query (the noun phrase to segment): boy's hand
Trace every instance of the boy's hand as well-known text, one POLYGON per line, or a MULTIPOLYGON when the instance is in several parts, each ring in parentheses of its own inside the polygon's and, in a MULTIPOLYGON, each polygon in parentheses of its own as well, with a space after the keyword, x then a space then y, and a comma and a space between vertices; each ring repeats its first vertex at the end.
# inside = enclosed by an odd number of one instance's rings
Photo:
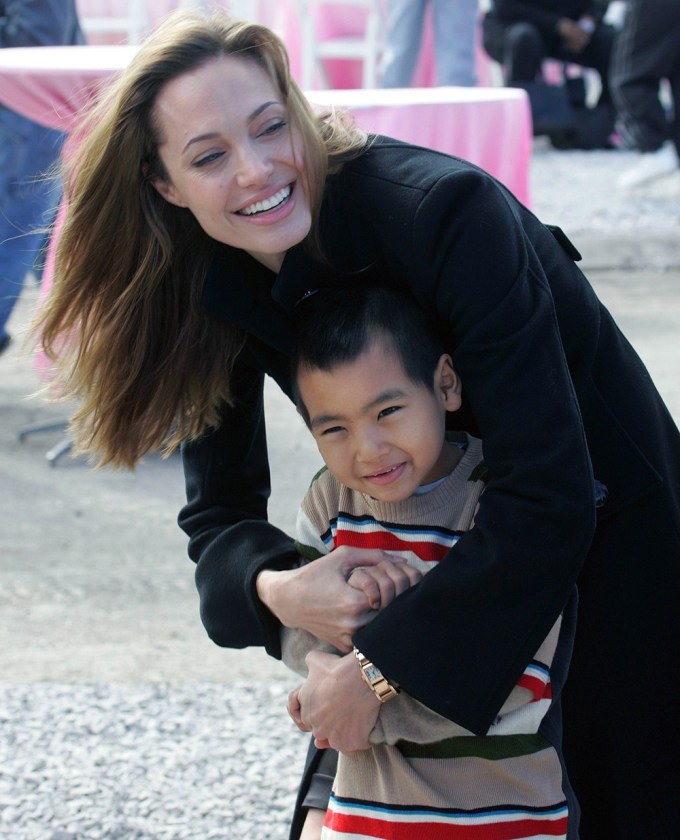
POLYGON ((350 573, 347 581, 351 587, 362 592, 366 595, 370 608, 374 610, 383 609, 399 595, 421 580, 422 573, 409 565, 400 557, 396 557, 373 566, 360 566, 353 569, 350 573))

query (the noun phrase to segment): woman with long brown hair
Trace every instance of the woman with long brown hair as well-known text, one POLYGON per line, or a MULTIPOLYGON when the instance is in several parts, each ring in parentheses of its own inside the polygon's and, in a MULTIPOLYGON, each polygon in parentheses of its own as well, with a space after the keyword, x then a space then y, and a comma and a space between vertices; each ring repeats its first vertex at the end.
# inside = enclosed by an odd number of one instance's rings
POLYGON ((581 838, 671 838, 675 727, 666 669, 678 656, 678 634, 667 631, 680 594, 679 433, 642 365, 573 261, 579 254, 560 230, 547 228, 490 176, 464 161, 381 137, 368 137, 337 115, 316 115, 290 76, 285 48, 267 28, 235 21, 225 14, 176 13, 151 36, 90 118, 66 177, 69 208, 59 247, 55 284, 38 327, 46 350, 60 364, 63 391, 79 401, 74 424, 81 445, 105 463, 131 467, 149 450, 182 445, 188 499, 179 517, 196 567, 202 621, 217 645, 240 647, 260 645, 280 657, 279 627, 302 627, 346 652, 328 672, 314 668, 299 695, 301 720, 321 744, 352 751, 366 745, 381 703, 348 727, 347 708, 367 706, 354 645, 388 681, 472 732, 485 733, 579 579, 581 620, 563 706, 568 770, 583 809, 581 838), (309 292, 329 284, 371 283, 378 277, 405 289, 434 317, 465 385, 464 408, 455 416, 483 438, 491 478, 473 528, 432 572, 374 616, 345 580, 354 566, 389 562, 380 554, 343 549, 300 569, 291 539, 266 521, 269 480, 262 390, 267 374, 289 394, 294 308, 309 292))

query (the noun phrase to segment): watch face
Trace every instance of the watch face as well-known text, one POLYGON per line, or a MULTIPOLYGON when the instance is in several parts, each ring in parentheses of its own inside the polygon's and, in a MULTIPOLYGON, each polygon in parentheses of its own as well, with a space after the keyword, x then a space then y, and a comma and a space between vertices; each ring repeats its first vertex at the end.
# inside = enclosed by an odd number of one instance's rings
POLYGON ((382 678, 382 673, 374 664, 370 664, 364 667, 364 672, 369 682, 373 682, 382 678))

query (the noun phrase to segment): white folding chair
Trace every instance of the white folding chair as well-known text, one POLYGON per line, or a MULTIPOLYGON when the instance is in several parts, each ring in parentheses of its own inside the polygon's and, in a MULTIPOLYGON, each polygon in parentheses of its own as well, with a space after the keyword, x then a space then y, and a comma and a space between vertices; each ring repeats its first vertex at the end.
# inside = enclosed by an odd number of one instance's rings
POLYGON ((260 0, 177 0, 177 5, 181 8, 197 8, 206 10, 210 10, 216 8, 225 8, 236 18, 240 20, 254 22, 259 22, 262 16, 260 9, 260 0))
POLYGON ((80 23, 87 39, 89 35, 120 36, 120 41, 130 44, 139 44, 147 34, 150 24, 146 0, 118 0, 117 3, 110 2, 110 13, 104 14, 88 14, 87 3, 83 2, 78 4, 80 8, 80 23))
POLYGON ((330 87, 323 63, 325 59, 343 59, 358 60, 362 62, 362 88, 377 88, 377 73, 382 41, 382 10, 380 0, 298 0, 302 39, 301 72, 301 85, 303 89, 324 88, 330 87), (326 7, 351 7, 354 22, 363 19, 363 32, 360 26, 351 34, 322 38, 318 22, 326 7))

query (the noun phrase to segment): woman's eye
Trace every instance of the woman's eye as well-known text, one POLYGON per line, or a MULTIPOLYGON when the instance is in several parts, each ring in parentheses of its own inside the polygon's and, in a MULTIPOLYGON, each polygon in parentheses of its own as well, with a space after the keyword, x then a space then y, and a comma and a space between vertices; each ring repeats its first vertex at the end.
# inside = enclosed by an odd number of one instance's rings
POLYGON ((210 153, 199 159, 194 162, 193 166, 196 168, 201 168, 206 166, 210 164, 221 157, 225 153, 221 151, 216 151, 210 153))
POLYGON ((286 121, 281 119, 265 127, 260 133, 262 135, 270 135, 278 133, 281 130, 287 125, 286 121))

